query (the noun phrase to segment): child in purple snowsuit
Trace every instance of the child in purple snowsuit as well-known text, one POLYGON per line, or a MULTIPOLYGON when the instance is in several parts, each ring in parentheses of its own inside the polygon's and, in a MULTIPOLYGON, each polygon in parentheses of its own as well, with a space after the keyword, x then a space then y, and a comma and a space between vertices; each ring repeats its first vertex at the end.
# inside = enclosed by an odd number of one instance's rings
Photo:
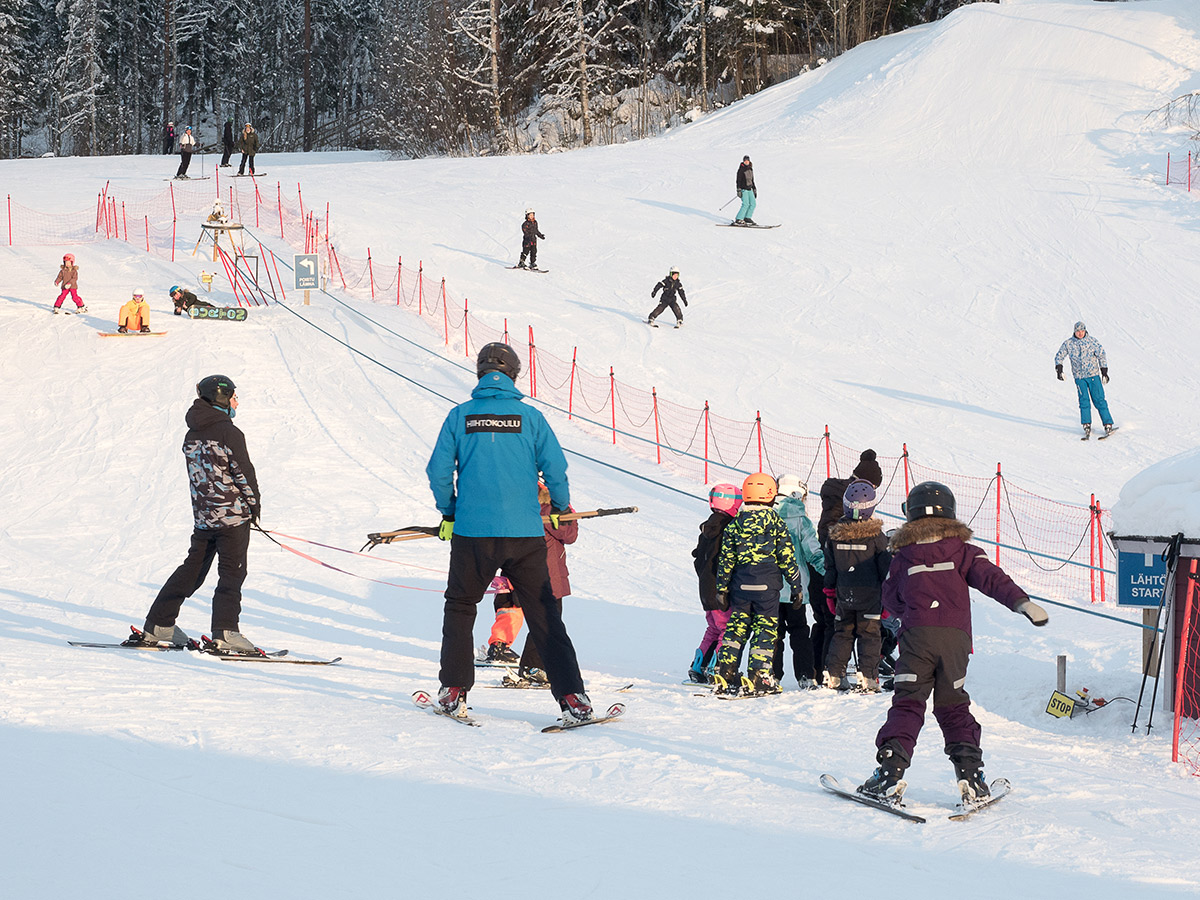
POLYGON ((905 785, 901 777, 910 763, 924 719, 926 699, 933 693, 934 714, 943 733, 946 752, 952 762, 965 804, 990 796, 982 770, 981 729, 970 709, 970 698, 963 687, 972 646, 969 588, 975 588, 1042 627, 1049 618, 1006 573, 988 560, 982 548, 968 543, 973 532, 955 517, 954 497, 949 488, 936 482, 924 482, 911 489, 905 505, 906 523, 891 536, 893 557, 882 595, 883 608, 901 621, 893 700, 887 719, 876 737, 878 768, 858 790, 873 797, 899 800, 905 785))
POLYGON ((742 501, 741 489, 731 484, 718 484, 711 489, 709 502, 712 513, 700 526, 700 538, 693 552, 694 566, 698 576, 700 600, 706 615, 707 627, 688 673, 690 681, 697 683, 711 683, 711 674, 724 632, 731 614, 727 604, 723 609, 717 598, 716 567, 725 528, 736 516, 742 501))

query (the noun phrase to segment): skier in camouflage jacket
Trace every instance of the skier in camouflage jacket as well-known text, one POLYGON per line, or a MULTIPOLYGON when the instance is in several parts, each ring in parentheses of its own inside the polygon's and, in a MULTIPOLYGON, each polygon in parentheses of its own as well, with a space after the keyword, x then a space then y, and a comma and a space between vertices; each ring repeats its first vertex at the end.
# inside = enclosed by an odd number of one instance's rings
POLYGON ((1113 419, 1109 411, 1103 385, 1109 382, 1107 358, 1105 352, 1099 341, 1088 334, 1085 323, 1077 320, 1073 329, 1073 336, 1064 341, 1055 357, 1057 379, 1063 380, 1063 361, 1069 357, 1072 376, 1076 383, 1081 422, 1084 428, 1084 440, 1091 436, 1091 406, 1095 405, 1107 434, 1113 430, 1113 419))

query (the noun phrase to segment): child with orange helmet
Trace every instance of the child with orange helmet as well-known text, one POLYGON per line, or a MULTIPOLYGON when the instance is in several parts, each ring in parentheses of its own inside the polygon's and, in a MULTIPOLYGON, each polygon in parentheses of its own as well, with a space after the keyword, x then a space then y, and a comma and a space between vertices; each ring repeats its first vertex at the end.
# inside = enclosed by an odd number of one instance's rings
POLYGON ((727 595, 730 614, 718 658, 714 680, 716 693, 737 694, 740 689, 747 694, 778 693, 780 689, 772 671, 780 607, 780 596, 785 580, 793 590, 800 584, 800 573, 792 540, 782 519, 772 506, 777 490, 775 479, 764 473, 755 473, 746 478, 742 486, 743 503, 737 518, 724 532, 716 570, 718 592, 727 595), (746 643, 750 646, 747 663, 748 676, 737 677, 746 643))
POLYGON ((709 494, 710 515, 700 526, 700 536, 696 547, 692 552, 694 567, 698 576, 700 601, 706 615, 707 626, 688 673, 689 682, 702 684, 711 683, 716 656, 730 615, 728 606, 719 602, 716 581, 716 566, 724 532, 737 514, 742 503, 742 491, 733 484, 721 483, 713 486, 709 494))
POLYGON ((78 270, 74 254, 68 253, 63 255, 63 261, 54 283, 57 286, 61 285, 62 289, 53 307, 55 314, 59 313, 64 300, 69 294, 77 305, 77 312, 83 313, 88 311, 78 293, 78 270))

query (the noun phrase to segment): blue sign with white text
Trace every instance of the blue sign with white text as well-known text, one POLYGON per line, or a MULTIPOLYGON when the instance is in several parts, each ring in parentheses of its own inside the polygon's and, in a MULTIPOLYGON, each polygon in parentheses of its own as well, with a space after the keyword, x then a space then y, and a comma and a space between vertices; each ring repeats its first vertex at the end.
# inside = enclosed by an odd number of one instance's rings
POLYGON ((1161 601, 1167 576, 1165 563, 1158 552, 1146 553, 1121 550, 1118 554, 1118 595, 1117 602, 1119 606, 1144 607, 1157 607, 1161 601))

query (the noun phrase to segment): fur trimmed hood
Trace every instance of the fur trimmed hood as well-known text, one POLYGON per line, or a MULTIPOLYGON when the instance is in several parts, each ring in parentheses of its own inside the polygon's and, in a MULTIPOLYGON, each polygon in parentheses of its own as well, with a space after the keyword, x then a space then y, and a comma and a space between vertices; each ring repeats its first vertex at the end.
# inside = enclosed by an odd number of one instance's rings
POLYGON ((874 537, 882 533, 882 526, 879 520, 872 517, 855 521, 851 520, 842 520, 831 526, 829 530, 829 538, 836 541, 845 540, 863 540, 874 537))
POLYGON ((889 548, 894 552, 903 547, 920 543, 930 543, 949 538, 959 538, 965 543, 971 540, 973 532, 966 524, 956 519, 949 519, 937 517, 927 517, 903 524, 891 537, 889 548))

